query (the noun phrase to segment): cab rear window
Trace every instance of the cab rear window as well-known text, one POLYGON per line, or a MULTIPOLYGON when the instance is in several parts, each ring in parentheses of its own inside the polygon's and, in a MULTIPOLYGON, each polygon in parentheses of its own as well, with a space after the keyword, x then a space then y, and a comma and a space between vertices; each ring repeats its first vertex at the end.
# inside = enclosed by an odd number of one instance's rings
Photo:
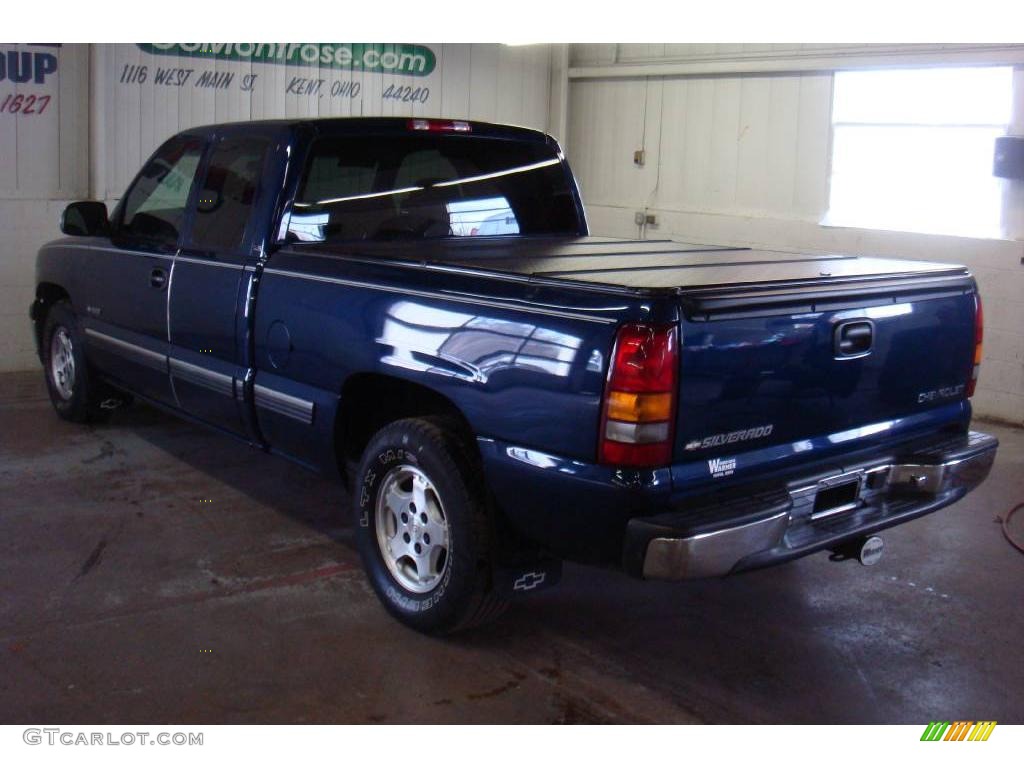
POLYGON ((579 234, 580 226, 568 169, 550 147, 545 144, 478 137, 429 134, 402 136, 330 137, 315 141, 296 197, 288 229, 290 241, 366 241, 519 235, 579 234))

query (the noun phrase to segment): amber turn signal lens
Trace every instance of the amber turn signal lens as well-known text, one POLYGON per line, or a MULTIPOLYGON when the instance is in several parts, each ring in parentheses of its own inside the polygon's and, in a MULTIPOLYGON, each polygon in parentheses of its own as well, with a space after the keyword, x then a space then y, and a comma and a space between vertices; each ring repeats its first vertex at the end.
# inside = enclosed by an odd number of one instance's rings
POLYGON ((607 418, 614 420, 638 423, 667 421, 671 418, 672 402, 672 393, 631 393, 612 390, 608 393, 607 406, 607 418))
POLYGON ((602 464, 620 467, 641 468, 665 466, 671 464, 679 361, 678 354, 678 327, 675 323, 655 324, 634 323, 620 326, 612 350, 603 403, 597 455, 602 464))
POLYGON ((984 322, 984 316, 982 302, 979 294, 975 294, 975 342, 973 363, 966 389, 966 395, 969 399, 975 393, 983 352, 984 322))

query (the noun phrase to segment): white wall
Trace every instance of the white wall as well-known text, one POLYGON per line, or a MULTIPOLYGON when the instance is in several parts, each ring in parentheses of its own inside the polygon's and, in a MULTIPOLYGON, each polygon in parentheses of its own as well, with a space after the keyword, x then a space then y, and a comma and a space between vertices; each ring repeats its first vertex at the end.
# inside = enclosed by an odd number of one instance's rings
POLYGON ((34 254, 42 243, 57 236, 59 215, 67 200, 88 196, 89 181, 88 120, 89 52, 87 45, 39 46, 0 44, 0 54, 4 59, 4 76, 0 81, 0 261, 0 370, 20 370, 36 364, 27 311, 34 297, 34 254), (56 71, 50 73, 20 70, 22 55, 35 65, 37 59, 56 58, 56 71), (11 71, 9 54, 17 56, 19 71, 11 71), (15 82, 16 76, 28 74, 27 82, 15 82), (17 97, 22 111, 12 112, 17 97))
POLYGON ((10 51, 56 56, 57 68, 40 82, 13 83, 8 76, 0 80, 0 106, 8 94, 51 98, 43 114, 0 113, 0 372, 38 367, 27 312, 34 295, 34 258, 40 244, 57 237, 59 213, 69 200, 91 197, 112 202, 119 197, 146 157, 168 136, 194 125, 235 120, 306 116, 389 115, 438 116, 510 123, 547 130, 551 105, 560 101, 551 91, 552 50, 547 46, 510 47, 492 44, 425 44, 436 56, 436 68, 423 76, 359 72, 338 69, 154 54, 133 45, 0 46, 0 56, 10 51), (430 88, 425 104, 383 99, 388 85, 430 88), (285 92, 292 78, 325 79, 326 94, 297 95, 285 92), (156 84, 157 69, 194 69, 184 86, 156 84), (202 88, 196 84, 204 71, 233 75, 227 88, 202 88), (357 81, 360 91, 356 99, 329 93, 333 82, 357 81), (242 87, 244 77, 256 75, 248 91, 242 87), (139 82, 139 70, 130 67, 146 67, 145 82, 139 82))
MULTIPOLYGON (((986 327, 985 358, 974 404, 976 412, 1021 424, 1024 419, 1024 241, 986 240, 819 226, 828 206, 832 73, 819 71, 730 75, 731 70, 774 66, 781 60, 796 68, 813 56, 816 64, 842 67, 854 57, 876 56, 882 66, 887 58, 857 45, 846 50, 781 46, 574 46, 571 54, 568 155, 580 182, 593 234, 637 237, 633 213, 647 208, 659 221, 644 236, 794 250, 884 255, 964 263, 976 274, 985 303, 986 327), (656 67, 655 71, 689 71, 698 66, 725 74, 636 77, 636 67, 656 67), (647 152, 644 167, 634 166, 633 151, 642 148, 647 152)), ((914 57, 939 56, 943 54, 915 46, 914 57)), ((1024 50, 1021 46, 1003 56, 1018 57, 1024 50)), ((1024 98, 1024 88, 1017 88, 1017 100, 1024 98)), ((1024 115, 1024 104, 1017 104, 1017 113, 1024 115)))

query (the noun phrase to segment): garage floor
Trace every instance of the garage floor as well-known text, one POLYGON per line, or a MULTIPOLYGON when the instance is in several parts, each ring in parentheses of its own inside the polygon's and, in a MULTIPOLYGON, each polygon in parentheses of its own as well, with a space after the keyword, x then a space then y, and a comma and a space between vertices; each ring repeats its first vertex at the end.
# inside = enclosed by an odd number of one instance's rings
POLYGON ((348 500, 339 485, 143 406, 116 413, 108 425, 84 428, 59 421, 51 411, 39 374, 0 375, 0 722, 124 723, 157 722, 673 722, 926 722, 940 718, 1024 723, 1024 666, 1019 663, 1024 628, 1024 557, 1004 541, 994 517, 1024 499, 1024 431, 985 424, 1003 443, 989 482, 964 502, 886 534, 886 557, 874 568, 828 562, 824 553, 770 570, 721 580, 684 584, 644 584, 611 572, 568 566, 562 587, 517 605, 496 625, 450 640, 425 639, 385 616, 361 574, 348 525, 348 500))

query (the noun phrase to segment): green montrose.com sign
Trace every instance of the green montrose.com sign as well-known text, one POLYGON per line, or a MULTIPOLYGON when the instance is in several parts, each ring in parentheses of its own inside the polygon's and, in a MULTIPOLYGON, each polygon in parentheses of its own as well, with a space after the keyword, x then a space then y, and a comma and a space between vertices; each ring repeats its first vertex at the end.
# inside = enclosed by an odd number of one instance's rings
POLYGON ((168 55, 260 63, 312 66, 416 76, 428 76, 436 66, 435 52, 425 46, 409 44, 311 43, 138 43, 138 47, 145 52, 157 55, 168 55))

